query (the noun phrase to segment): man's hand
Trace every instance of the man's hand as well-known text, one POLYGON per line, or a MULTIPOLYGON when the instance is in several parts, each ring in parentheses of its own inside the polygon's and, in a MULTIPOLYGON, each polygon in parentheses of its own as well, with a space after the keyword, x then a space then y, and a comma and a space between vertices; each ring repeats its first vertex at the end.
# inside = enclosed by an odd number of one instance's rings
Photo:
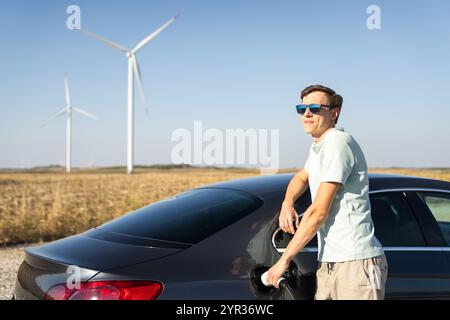
POLYGON ((291 180, 288 186, 282 207, 280 211, 279 220, 279 225, 282 230, 287 233, 295 234, 295 229, 299 224, 299 217, 297 213, 294 208, 294 204, 297 199, 307 190, 308 186, 308 174, 305 169, 301 169, 291 180))
POLYGON ((267 278, 267 282, 271 283, 272 285, 278 289, 277 282, 288 268, 289 267, 289 263, 283 259, 279 259, 277 263, 271 267, 268 271, 267 278))
POLYGON ((293 204, 288 202, 283 202, 279 217, 279 225, 282 230, 287 233, 295 234, 295 230, 298 226, 299 222, 299 217, 297 213, 294 208, 293 204), (295 229, 294 227, 294 222, 295 223, 295 229))

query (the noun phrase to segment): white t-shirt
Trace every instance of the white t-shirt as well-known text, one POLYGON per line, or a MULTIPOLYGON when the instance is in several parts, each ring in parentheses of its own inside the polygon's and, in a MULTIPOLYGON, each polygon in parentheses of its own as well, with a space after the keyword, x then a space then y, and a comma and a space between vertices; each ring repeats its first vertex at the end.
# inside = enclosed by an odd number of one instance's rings
POLYGON ((364 155, 359 145, 350 134, 344 132, 342 128, 331 128, 318 143, 313 142, 304 168, 308 173, 308 178, 312 201, 314 201, 321 182, 337 182, 343 184, 337 192, 330 208, 328 218, 320 228, 318 232, 318 260, 322 262, 340 262, 364 259, 374 257, 383 254, 382 246, 375 236, 368 193, 369 189, 368 170, 364 155))

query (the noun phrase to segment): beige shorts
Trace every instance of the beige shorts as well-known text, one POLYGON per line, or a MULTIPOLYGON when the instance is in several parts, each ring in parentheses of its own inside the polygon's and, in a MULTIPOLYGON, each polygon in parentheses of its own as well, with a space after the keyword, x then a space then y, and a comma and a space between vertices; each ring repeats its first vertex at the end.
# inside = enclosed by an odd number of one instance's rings
POLYGON ((384 300, 385 288, 388 270, 388 265, 384 254, 379 256, 371 258, 359 260, 332 263, 326 262, 319 262, 319 268, 316 273, 317 279, 317 287, 315 297, 316 300, 384 300))

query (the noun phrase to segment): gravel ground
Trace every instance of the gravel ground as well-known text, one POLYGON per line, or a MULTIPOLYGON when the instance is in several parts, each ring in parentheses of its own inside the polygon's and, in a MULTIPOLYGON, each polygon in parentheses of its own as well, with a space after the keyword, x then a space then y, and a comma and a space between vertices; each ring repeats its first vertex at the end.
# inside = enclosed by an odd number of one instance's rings
POLYGON ((38 244, 28 244, 26 245, 22 245, 6 247, 0 247, 0 300, 7 300, 11 299, 14 288, 17 272, 20 265, 24 258, 24 248, 35 245, 40 245, 38 244))

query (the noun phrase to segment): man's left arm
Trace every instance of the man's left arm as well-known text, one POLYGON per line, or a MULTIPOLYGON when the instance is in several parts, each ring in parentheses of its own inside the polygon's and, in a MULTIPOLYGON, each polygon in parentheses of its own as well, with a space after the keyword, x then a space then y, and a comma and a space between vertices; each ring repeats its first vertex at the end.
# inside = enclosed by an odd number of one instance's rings
POLYGON ((309 208, 305 212, 301 221, 293 237, 282 256, 274 266, 270 270, 267 278, 269 282, 275 285, 278 280, 289 266, 289 263, 304 246, 311 240, 328 217, 329 211, 338 189, 345 184, 352 171, 356 161, 348 139, 337 136, 332 136, 324 147, 321 171, 320 184, 315 199, 309 208))
POLYGON ((305 246, 316 234, 320 227, 326 220, 332 203, 338 190, 342 185, 341 183, 333 182, 321 182, 315 199, 314 201, 305 212, 300 223, 299 224, 293 238, 291 240, 282 256, 274 266, 268 271, 267 281, 275 285, 279 279, 288 267, 290 262, 305 246))

